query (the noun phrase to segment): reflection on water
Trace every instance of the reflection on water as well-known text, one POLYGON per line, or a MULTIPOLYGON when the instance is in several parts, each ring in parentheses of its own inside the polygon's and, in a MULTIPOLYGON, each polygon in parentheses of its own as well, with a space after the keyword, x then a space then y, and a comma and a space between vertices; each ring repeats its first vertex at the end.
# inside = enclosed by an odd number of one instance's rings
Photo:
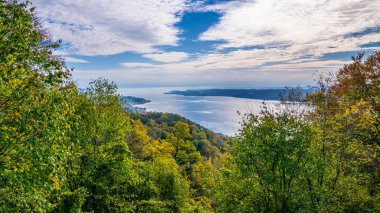
MULTIPOLYGON (((255 114, 259 112, 263 102, 262 100, 247 99, 227 97, 214 97, 206 96, 202 97, 198 96, 185 96, 163 93, 173 90, 185 90, 188 88, 121 88, 118 92, 122 95, 128 95, 141 97, 152 101, 139 107, 145 107, 148 111, 163 112, 167 112, 181 115, 215 132, 230 135, 235 135, 240 126, 239 122, 241 121, 242 116, 238 115, 237 111, 241 112, 242 114, 251 112, 255 114)), ((278 103, 277 101, 266 101, 267 105, 274 105, 278 103)))

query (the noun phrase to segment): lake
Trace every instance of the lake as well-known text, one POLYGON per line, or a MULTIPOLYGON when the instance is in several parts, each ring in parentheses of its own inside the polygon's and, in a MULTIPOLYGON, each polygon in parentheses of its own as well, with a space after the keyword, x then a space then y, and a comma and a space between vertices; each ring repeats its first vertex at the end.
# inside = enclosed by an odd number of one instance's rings
MULTIPOLYGON (((240 115, 236 112, 247 113, 258 113, 263 105, 263 100, 247 99, 242 98, 224 97, 202 96, 186 96, 170 94, 163 94, 172 90, 185 90, 190 88, 180 88, 168 87, 170 88, 119 88, 119 94, 140 97, 151 100, 151 102, 137 106, 143 107, 152 112, 165 112, 178 114, 203 126, 217 133, 220 133, 231 136, 235 135, 240 127, 239 123, 242 119, 242 115, 240 115)), ((267 106, 274 106, 278 104, 278 101, 266 101, 267 106)), ((192 89, 200 89, 198 88, 191 88, 192 89)))

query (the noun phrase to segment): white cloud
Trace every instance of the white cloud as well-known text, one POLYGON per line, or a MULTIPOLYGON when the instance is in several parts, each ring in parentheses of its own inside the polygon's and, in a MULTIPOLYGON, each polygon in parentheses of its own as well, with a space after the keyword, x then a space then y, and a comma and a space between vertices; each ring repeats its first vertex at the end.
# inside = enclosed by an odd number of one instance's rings
POLYGON ((253 0, 243 0, 227 1, 223 1, 212 4, 207 4, 207 1, 203 0, 199 1, 198 1, 193 4, 191 9, 195 12, 207 12, 212 11, 221 13, 225 13, 227 10, 231 10, 231 9, 240 7, 243 3, 248 2, 253 0))
MULTIPOLYGON (((309 1, 301 0, 289 0, 285 1, 271 0, 247 0, 243 1, 236 1, 209 6, 205 6, 203 10, 219 11, 222 15, 219 23, 200 35, 199 40, 221 40, 226 42, 218 46, 219 49, 232 48, 244 48, 254 46, 262 46, 270 49, 254 51, 250 53, 254 59, 240 57, 240 61, 230 57, 233 61, 226 60, 217 66, 236 64, 241 65, 258 64, 265 65, 260 69, 279 69, 280 67, 284 70, 293 69, 311 69, 311 64, 295 63, 299 58, 307 57, 315 61, 321 56, 328 53, 366 50, 359 45, 380 41, 380 5, 377 1, 365 0, 336 0, 332 1, 320 0, 309 1), (273 66, 266 64, 280 61, 290 62, 292 67, 288 64, 273 66), (377 29, 370 33, 364 31, 369 29, 377 29), (352 33, 364 32, 353 36, 352 33)), ((331 64, 330 69, 338 68, 343 62, 331 64)), ((327 62, 321 62, 319 69, 327 69, 327 62)), ((239 51, 226 56, 234 55, 243 53, 239 51)))
MULTIPOLYGON (((354 32, 359 32, 369 28, 380 27, 380 16, 378 12, 380 5, 370 1, 350 0, 344 1, 340 0, 332 1, 312 1, 290 0, 286 1, 268 0, 233 1, 209 6, 199 7, 193 10, 204 11, 219 11, 222 15, 221 21, 201 35, 200 40, 223 40, 227 43, 219 45, 219 49, 230 48, 237 48, 236 50, 224 52, 220 51, 204 54, 186 61, 173 61, 167 64, 154 65, 150 64, 146 66, 152 71, 168 74, 179 73, 184 75, 193 73, 194 75, 213 76, 208 74, 220 72, 225 78, 230 79, 239 78, 243 81, 247 80, 248 76, 260 79, 257 75, 269 75, 273 78, 280 76, 271 74, 281 72, 288 74, 281 79, 297 79, 301 76, 311 78, 312 73, 319 71, 332 71, 349 62, 338 60, 320 60, 320 56, 329 53, 364 50, 359 45, 380 40, 380 32, 363 34, 359 36, 349 36, 354 32), (259 45, 266 48, 242 50, 238 48, 244 48, 259 45), (237 73, 241 74, 233 77, 237 73)), ((311 81, 303 79, 299 83, 309 82, 311 81)))
MULTIPOLYGON (((307 1, 303 0, 289 0, 285 1, 271 0, 254 0, 250 1, 241 1, 240 6, 228 7, 222 7, 223 15, 219 23, 211 28, 200 36, 200 40, 223 40, 228 43, 220 45, 221 48, 232 47, 243 47, 257 45, 269 45, 273 44, 296 45, 307 45, 323 41, 329 41, 330 45, 334 45, 336 41, 344 40, 349 34, 380 26, 380 5, 378 1, 368 0, 336 0, 332 1, 320 0, 307 1)), ((378 39, 380 39, 378 32, 378 39)))
POLYGON ((90 63, 87 61, 82 59, 70 57, 65 57, 65 61, 67 62, 76 63, 90 63))
POLYGON ((155 65, 147 63, 139 63, 131 62, 127 62, 125 63, 121 63, 122 66, 126 68, 136 69, 147 68, 155 68, 155 65))
POLYGON ((283 70, 301 70, 320 69, 326 69, 330 68, 333 69, 337 67, 341 67, 345 64, 351 63, 349 62, 351 61, 330 60, 325 61, 311 60, 308 60, 304 61, 293 61, 290 63, 286 63, 278 64, 270 66, 272 69, 283 70))
POLYGON ((154 45, 177 45, 179 29, 173 26, 181 19, 178 15, 182 13, 186 8, 187 0, 146 0, 142 1, 130 0, 62 0, 58 1, 44 0, 31 0, 37 7, 38 16, 43 20, 50 31, 57 38, 62 39, 70 45, 71 49, 67 51, 81 55, 107 55, 119 53, 127 51, 147 53, 156 51, 154 45))
POLYGON ((300 70, 304 70, 304 72, 314 72, 317 70, 333 70, 349 61, 332 60, 320 61, 317 57, 301 58, 294 59, 294 56, 287 53, 298 50, 296 49, 279 49, 274 48, 270 49, 264 49, 242 50, 233 51, 229 53, 219 53, 201 55, 197 58, 190 61, 170 63, 166 64, 134 63, 122 63, 123 66, 127 68, 132 68, 136 70, 143 70, 147 68, 160 73, 196 74, 203 73, 206 75, 211 72, 223 72, 226 78, 229 77, 225 74, 229 72, 233 74, 235 70, 245 70, 245 72, 251 72, 267 70, 290 71, 295 69, 300 70))
POLYGON ((269 84, 279 78, 284 82, 294 82, 298 80, 300 85, 313 79, 312 74, 318 71, 332 71, 350 62, 339 60, 319 60, 322 55, 329 53, 366 50, 359 45, 380 41, 380 34, 379 30, 369 33, 365 33, 365 29, 380 29, 380 5, 376 1, 364 0, 338 0, 332 1, 318 0, 314 1, 296 0, 279 1, 275 0, 245 0, 243 1, 232 1, 213 5, 199 6, 193 10, 204 11, 215 11, 221 13, 222 17, 219 22, 200 35, 200 40, 225 41, 217 49, 234 48, 238 49, 226 53, 222 51, 201 55, 194 60, 161 65, 156 65, 156 70, 164 70, 168 73, 180 72, 185 73, 198 73, 194 75, 213 76, 207 73, 220 72, 227 79, 235 79, 237 73, 242 82, 250 78, 254 82, 262 78, 269 84), (263 49, 249 49, 250 46, 263 46, 263 49), (364 32, 353 37, 351 33, 364 32), (269 80, 269 76, 274 79, 269 80))
POLYGON ((152 59, 153 60, 161 62, 167 62, 165 63, 171 62, 175 62, 182 61, 188 58, 188 54, 184 52, 166 52, 166 53, 148 54, 143 55, 143 57, 152 59))
POLYGON ((122 63, 123 69, 98 71, 76 71, 73 77, 82 81, 90 78, 105 77, 115 81, 122 86, 139 84, 184 85, 188 84, 206 85, 210 84, 237 85, 283 86, 298 84, 309 84, 313 79, 312 75, 317 71, 333 71, 349 62, 337 60, 320 61, 320 57, 328 53, 364 50, 359 45, 380 41, 380 4, 375 0, 280 0, 238 0, 203 6, 201 1, 190 4, 191 11, 215 11, 221 14, 220 21, 199 36, 199 40, 226 41, 218 46, 216 51, 203 54, 188 54, 184 52, 163 52, 155 48, 156 45, 177 45, 180 30, 173 26, 180 21, 179 14, 189 9, 190 0, 106 0, 62 0, 58 1, 40 0, 33 0, 37 7, 39 16, 42 17, 52 34, 68 42, 74 53, 81 55, 106 55, 130 51, 140 53, 144 57, 165 64, 135 63, 122 63), (353 33, 361 32, 367 29, 377 29, 377 31, 349 36, 353 33), (262 45, 263 49, 249 49, 250 46, 262 45), (233 49, 226 51, 227 47, 233 49))

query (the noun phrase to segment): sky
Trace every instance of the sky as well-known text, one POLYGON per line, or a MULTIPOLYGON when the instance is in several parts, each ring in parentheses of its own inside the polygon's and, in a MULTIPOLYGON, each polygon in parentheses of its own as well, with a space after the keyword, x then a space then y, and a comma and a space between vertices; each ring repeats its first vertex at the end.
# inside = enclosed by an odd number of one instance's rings
POLYGON ((74 68, 72 78, 80 86, 85 87, 90 81, 102 77, 115 82, 120 88, 129 87, 170 87, 168 86, 229 88, 238 87, 262 87, 305 86, 314 84, 320 73, 336 71, 345 64, 350 63, 351 57, 360 52, 369 53, 380 50, 380 1, 374 0, 205 0, 31 0, 37 9, 37 15, 54 39, 63 39, 63 44, 57 53, 65 58, 68 66, 74 68))

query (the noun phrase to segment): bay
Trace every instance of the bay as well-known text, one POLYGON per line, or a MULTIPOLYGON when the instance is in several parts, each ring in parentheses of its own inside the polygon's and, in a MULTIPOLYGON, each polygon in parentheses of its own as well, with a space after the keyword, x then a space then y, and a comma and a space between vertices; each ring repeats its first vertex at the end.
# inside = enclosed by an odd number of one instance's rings
MULTIPOLYGON (((153 88, 120 88, 118 92, 122 95, 135 96, 150 100, 151 102, 137 106, 146 108, 149 112, 164 112, 178 114, 207 128, 217 133, 220 133, 225 135, 234 136, 240 127, 240 123, 244 113, 259 113, 263 104, 263 100, 227 97, 205 96, 184 96, 164 93, 174 90, 185 90, 189 88, 167 87, 153 88)), ((275 107, 279 102, 277 101, 264 101, 268 107, 275 107)), ((192 89, 202 89, 200 88, 191 88, 192 89)))

